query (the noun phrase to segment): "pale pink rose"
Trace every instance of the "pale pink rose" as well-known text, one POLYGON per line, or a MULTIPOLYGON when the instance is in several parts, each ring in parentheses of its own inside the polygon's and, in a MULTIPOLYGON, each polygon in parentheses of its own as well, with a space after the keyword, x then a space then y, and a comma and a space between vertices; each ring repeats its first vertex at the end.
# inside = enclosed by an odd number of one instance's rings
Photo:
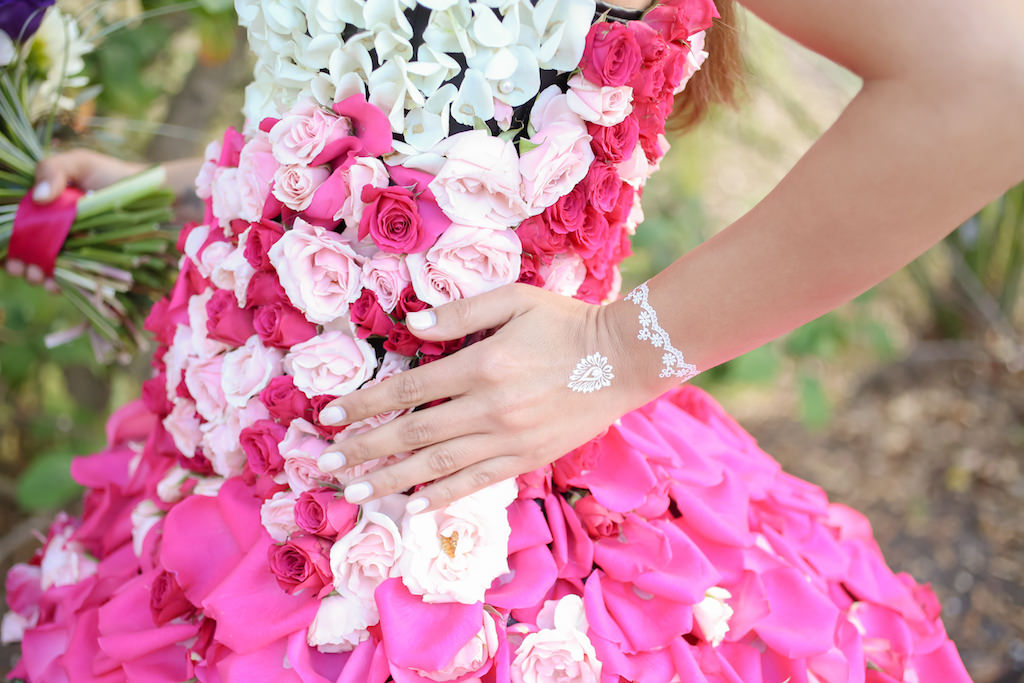
POLYGON ((513 683, 553 683, 567 681, 578 683, 598 683, 601 679, 601 663, 591 642, 586 633, 588 626, 582 599, 577 594, 569 594, 557 601, 547 601, 536 619, 541 630, 526 635, 516 649, 510 672, 513 683))
POLYGON ((638 226, 642 223, 645 218, 644 212, 642 207, 641 194, 637 191, 634 195, 631 209, 626 219, 624 226, 628 235, 634 235, 638 226))
POLYGON ((510 105, 495 98, 494 101, 494 119, 501 130, 507 130, 511 127, 514 110, 510 105))
POLYGON ((628 86, 600 86, 585 79, 580 72, 569 79, 569 90, 566 94, 568 107, 584 120, 603 126, 612 126, 622 122, 632 111, 632 88, 628 86))
POLYGON ((87 554, 86 549, 78 541, 70 540, 75 530, 70 523, 49 539, 44 549, 40 564, 41 570, 40 580, 42 589, 46 590, 51 587, 74 584, 96 573, 98 563, 87 554))
POLYGON ((557 85, 551 85, 539 94, 530 112, 530 121, 531 135, 549 126, 559 123, 567 123, 576 124, 580 122, 580 116, 569 107, 568 98, 557 85))
POLYGON ((160 500, 166 503, 173 503, 177 502, 183 498, 182 486, 192 473, 177 464, 168 469, 157 485, 156 490, 157 495, 160 500))
POLYGON ((394 310, 402 291, 411 281, 409 270, 402 255, 380 251, 363 264, 362 275, 363 286, 376 294, 378 303, 385 312, 390 313, 394 310))
POLYGON ((208 323, 207 304, 214 294, 214 288, 207 288, 202 292, 189 298, 187 308, 189 322, 188 326, 191 331, 191 346, 188 354, 202 358, 210 358, 231 348, 228 344, 212 339, 208 336, 208 323))
POLYGON ((132 548, 137 558, 142 556, 145 539, 149 532, 165 515, 164 511, 157 507, 154 501, 146 499, 137 504, 130 513, 130 519, 132 526, 132 548))
MULTIPOLYGON (((203 268, 199 253, 208 238, 211 228, 207 225, 203 224, 193 228, 188 232, 183 249, 184 254, 189 258, 198 269, 203 268)), ((203 276, 208 278, 208 273, 203 276)))
POLYGON ((328 142, 340 136, 348 136, 351 132, 351 125, 349 120, 327 111, 311 100, 306 100, 293 108, 270 129, 269 136, 274 156, 280 164, 310 165, 324 149, 328 142))
MULTIPOLYGON (((336 542, 331 548, 330 559, 334 586, 339 595, 366 599, 385 580, 397 575, 399 560, 403 553, 403 538, 399 530, 407 497, 400 494, 392 494, 362 505, 360 518, 355 527, 336 542)), ((374 606, 373 624, 377 621, 376 607, 374 606)))
POLYGON ((254 135, 240 151, 239 167, 240 217, 249 222, 256 222, 262 218, 267 200, 271 193, 272 184, 279 165, 275 159, 266 133, 257 129, 254 135))
POLYGON ((231 477, 242 473, 247 461, 246 456, 241 444, 240 436, 242 430, 260 420, 269 418, 269 413, 265 406, 257 397, 248 400, 242 409, 227 409, 223 419, 201 425, 200 430, 203 434, 201 445, 204 453, 216 473, 222 477, 231 477))
POLYGON ((319 226, 314 226, 301 219, 296 219, 295 224, 268 251, 269 258, 289 299, 313 323, 326 324, 346 314, 350 304, 358 298, 361 290, 361 268, 365 259, 354 251, 350 242, 337 234, 319 226))
POLYGON ((333 595, 328 595, 320 601, 316 615, 307 632, 307 643, 321 652, 332 653, 351 651, 361 642, 369 637, 368 627, 377 623, 379 618, 371 595, 369 600, 364 597, 333 595))
POLYGON ((449 663, 435 671, 429 671, 418 669, 412 669, 422 676, 433 681, 451 681, 460 679, 478 670, 494 657, 498 651, 499 643, 495 619, 491 612, 483 610, 483 624, 478 632, 464 644, 449 663))
POLYGON ((274 494, 272 498, 263 502, 260 513, 262 525, 274 541, 281 543, 285 542, 291 534, 300 530, 295 521, 294 509, 298 494, 291 491, 281 491, 274 494))
POLYGON ((586 267, 581 257, 574 253, 556 254, 548 264, 542 263, 538 266, 538 273, 545 279, 543 288, 565 296, 572 296, 576 294, 580 286, 586 278, 586 267))
MULTIPOLYGON (((375 377, 365 384, 364 388, 378 384, 388 378, 409 369, 411 362, 410 358, 391 351, 386 351, 375 377)), ((393 410, 367 418, 361 422, 372 428, 385 424, 408 412, 410 408, 393 410)), ((347 432, 355 425, 350 425, 347 432)))
POLYGON ((706 590, 704 599, 693 607, 693 616, 705 640, 714 647, 720 645, 729 630, 728 620, 733 616, 733 608, 726 603, 732 596, 729 591, 719 586, 714 586, 706 590))
POLYGON ((279 452, 284 460, 284 470, 275 476, 276 483, 287 483, 293 491, 300 493, 308 490, 322 487, 324 481, 330 478, 317 467, 316 460, 330 443, 322 439, 313 425, 304 419, 298 418, 290 423, 284 437, 278 445, 279 452))
POLYGON ((390 181, 389 175, 384 165, 379 159, 371 157, 357 157, 354 162, 348 169, 348 195, 336 217, 341 218, 353 232, 358 228, 363 214, 364 206, 360 197, 363 188, 369 186, 380 188, 387 187, 390 181))
POLYGON ((244 307, 249 283, 256 271, 245 256, 245 252, 247 229, 240 239, 239 244, 226 255, 224 259, 215 265, 211 271, 210 278, 214 285, 218 288, 233 292, 240 307, 244 307))
POLYGON ((201 477, 197 478, 195 486, 192 490, 192 494, 201 496, 216 497, 220 489, 227 480, 223 477, 217 476, 212 476, 208 477, 201 477))
POLYGON ((514 230, 491 230, 453 223, 425 254, 409 254, 407 260, 414 290, 419 298, 435 307, 455 299, 473 296, 516 281, 520 273, 522 246, 514 230))
POLYGON ((206 421, 217 421, 222 418, 227 408, 227 402, 222 386, 222 379, 224 372, 225 355, 219 355, 204 359, 192 359, 185 370, 185 383, 189 392, 195 401, 196 410, 206 421))
MULTIPOLYGON (((408 454, 403 453, 369 460, 350 466, 346 466, 331 470, 320 469, 344 487, 352 481, 384 466, 404 459, 408 454)), ((368 432, 379 423, 371 418, 352 423, 335 437, 335 443, 340 443, 349 438, 368 432)))
POLYGON ((214 180, 214 175, 218 167, 217 162, 221 154, 221 140, 213 140, 206 147, 204 153, 204 161, 195 180, 195 188, 196 194, 199 198, 204 200, 210 198, 212 193, 212 184, 214 180))
POLYGON ((171 411, 163 420, 164 427, 170 435, 178 450, 187 457, 193 457, 196 450, 199 446, 202 438, 202 433, 200 429, 200 421, 195 409, 195 404, 188 399, 176 397, 171 411))
POLYGON ((686 38, 689 49, 687 56, 686 68, 682 79, 675 89, 673 94, 677 94, 683 91, 691 78, 701 67, 710 54, 704 49, 705 45, 706 31, 700 31, 686 38))
POLYGON ((536 215, 568 193, 586 176, 595 157, 590 145, 591 138, 583 121, 577 116, 577 122, 561 121, 541 127, 529 141, 538 145, 520 156, 520 171, 522 175, 523 198, 531 215, 536 215))
POLYGON ((5 644, 10 644, 19 642, 23 640, 25 632, 37 626, 39 617, 39 611, 37 607, 28 618, 22 614, 12 611, 5 613, 0 621, 0 643, 5 644))
POLYGON ((192 355, 193 344, 191 328, 187 325, 180 324, 176 327, 172 341, 164 358, 166 370, 166 392, 168 400, 174 402, 177 398, 177 389, 182 379, 182 374, 192 355))
POLYGON ((527 218, 529 214, 521 196, 521 182, 519 158, 513 143, 497 138, 482 130, 460 132, 451 138, 452 143, 444 163, 429 187, 434 194, 441 209, 453 222, 493 229, 503 229, 515 226, 527 218))
POLYGON ((293 376, 296 387, 310 398, 320 395, 340 396, 354 391, 373 375, 377 365, 375 351, 369 343, 339 330, 330 330, 294 346, 283 361, 287 373, 293 376))
POLYGON ((622 276, 621 271, 618 266, 612 266, 611 268, 612 276, 610 285, 607 292, 602 300, 602 304, 607 304, 618 300, 621 292, 622 282, 622 276))
POLYGON ((411 592, 429 603, 455 601, 470 604, 483 600, 485 592, 496 578, 508 572, 507 547, 511 529, 508 520, 507 508, 516 497, 517 489, 514 479, 506 479, 452 502, 444 509, 405 516, 402 526, 402 537, 406 544, 406 549, 399 561, 402 579, 411 592))
POLYGON ((638 189, 643 186, 646 181, 653 172, 652 166, 648 161, 641 145, 638 143, 630 157, 615 165, 618 172, 623 181, 638 189))
POLYGON ((213 216, 217 218, 221 226, 226 226, 233 220, 241 217, 242 205, 241 179, 237 168, 221 167, 215 170, 211 190, 213 216))
POLYGON ((219 240, 209 244, 203 249, 199 255, 199 261, 197 269, 203 277, 209 278, 217 265, 227 258, 230 253, 234 249, 234 245, 227 241, 219 240))
POLYGON ((272 192, 276 198, 289 208, 298 211, 306 209, 312 201, 315 190, 330 176, 330 170, 325 166, 310 167, 298 165, 280 166, 275 172, 272 192))
POLYGON ((225 354, 220 381, 226 401, 232 406, 241 407, 262 390, 273 377, 282 374, 282 366, 283 352, 277 348, 264 346, 258 335, 253 335, 246 340, 245 345, 225 354))

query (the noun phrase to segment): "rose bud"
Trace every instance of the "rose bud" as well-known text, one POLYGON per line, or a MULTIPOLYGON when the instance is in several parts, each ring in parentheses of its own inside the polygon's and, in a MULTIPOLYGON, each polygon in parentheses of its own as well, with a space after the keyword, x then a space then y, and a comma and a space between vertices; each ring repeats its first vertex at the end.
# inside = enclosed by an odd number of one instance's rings
POLYGON ((259 395, 260 400, 266 407, 271 416, 286 425, 296 418, 308 419, 312 418, 312 410, 309 399, 301 391, 295 387, 293 378, 288 375, 281 375, 272 379, 259 395))
POLYGON ((298 498, 294 508, 295 520, 300 529, 309 533, 334 539, 338 538, 346 534, 354 527, 360 507, 347 501, 337 492, 331 489, 315 489, 303 492, 298 498))
POLYGON ((150 607, 154 623, 158 626, 162 626, 176 618, 191 614, 196 609, 186 598, 182 589, 175 579, 174 575, 165 570, 158 574, 153 581, 150 593, 150 607))

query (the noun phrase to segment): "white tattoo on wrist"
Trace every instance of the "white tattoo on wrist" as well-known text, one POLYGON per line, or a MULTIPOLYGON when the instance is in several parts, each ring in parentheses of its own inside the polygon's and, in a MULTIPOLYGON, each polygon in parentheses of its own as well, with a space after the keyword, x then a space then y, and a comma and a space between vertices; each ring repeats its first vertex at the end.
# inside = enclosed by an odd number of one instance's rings
POLYGON ((596 352, 579 360, 569 379, 567 386, 574 392, 587 393, 593 392, 609 386, 614 377, 613 370, 606 357, 596 352))
POLYGON ((663 365, 659 376, 663 378, 676 377, 684 381, 688 380, 700 373, 695 365, 686 362, 683 353, 672 345, 668 334, 660 325, 655 311, 648 301, 649 289, 645 281, 624 298, 636 304, 642 309, 639 315, 640 330, 637 336, 638 340, 649 340, 652 345, 664 351, 662 358, 663 365))

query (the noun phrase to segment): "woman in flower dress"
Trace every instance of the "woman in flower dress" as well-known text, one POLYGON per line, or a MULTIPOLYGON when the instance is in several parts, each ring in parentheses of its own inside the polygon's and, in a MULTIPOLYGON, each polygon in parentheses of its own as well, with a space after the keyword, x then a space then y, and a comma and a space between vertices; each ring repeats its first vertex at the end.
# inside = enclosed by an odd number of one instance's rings
MULTIPOLYGON (((259 61, 246 95, 246 127, 210 144, 195 183, 207 216, 182 230, 180 280, 147 323, 160 345, 141 397, 111 417, 107 451, 75 461, 72 474, 88 488, 82 520, 59 516, 35 560, 10 572, 4 636, 23 641, 16 676, 32 681, 338 681, 835 682, 969 680, 928 588, 886 567, 865 518, 787 474, 702 391, 679 383, 837 306, 904 265, 1024 174, 1019 113, 1024 101, 1023 9, 1015 3, 981 0, 967 12, 923 0, 838 2, 745 0, 751 11, 864 78, 863 91, 774 191, 747 215, 623 298, 617 267, 640 220, 642 186, 668 148, 663 129, 677 97, 716 42, 711 0, 669 0, 651 8, 612 8, 587 0, 339 0, 333 3, 238 0, 235 6, 259 61)), ((43 164, 41 197, 97 172, 121 173, 114 163, 79 151, 43 164)))

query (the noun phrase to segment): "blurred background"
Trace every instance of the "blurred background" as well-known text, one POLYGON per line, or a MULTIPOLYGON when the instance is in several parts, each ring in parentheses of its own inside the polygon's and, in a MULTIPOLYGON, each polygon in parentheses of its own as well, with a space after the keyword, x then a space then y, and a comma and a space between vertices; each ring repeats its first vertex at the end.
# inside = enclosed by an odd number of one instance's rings
MULTIPOLYGON (((992 203, 915 263, 856 300, 782 338, 698 378, 790 472, 823 486, 831 498, 867 513, 891 566, 932 584, 944 606, 945 623, 978 683, 1024 682, 1024 308, 1024 184, 992 203)), ((634 242, 635 254, 624 270, 625 288, 635 285, 734 220, 765 195, 849 101, 860 85, 855 77, 794 44, 747 15, 742 24, 749 77, 740 109, 718 111, 696 131, 672 140, 673 148, 644 195, 646 219, 634 242)), ((99 11, 109 31, 86 63, 99 95, 65 123, 79 134, 74 143, 128 158, 154 162, 197 154, 226 125, 242 123, 238 113, 250 66, 243 35, 236 27, 230 0, 175 2, 116 0, 102 3, 60 2, 65 11, 99 11)), ((70 458, 102 448, 106 415, 135 396, 150 367, 142 355, 125 365, 98 365, 86 338, 46 349, 44 336, 75 325, 78 314, 55 296, 0 273, 0 572, 29 557, 55 508, 73 506, 80 492, 67 474, 70 458)))

